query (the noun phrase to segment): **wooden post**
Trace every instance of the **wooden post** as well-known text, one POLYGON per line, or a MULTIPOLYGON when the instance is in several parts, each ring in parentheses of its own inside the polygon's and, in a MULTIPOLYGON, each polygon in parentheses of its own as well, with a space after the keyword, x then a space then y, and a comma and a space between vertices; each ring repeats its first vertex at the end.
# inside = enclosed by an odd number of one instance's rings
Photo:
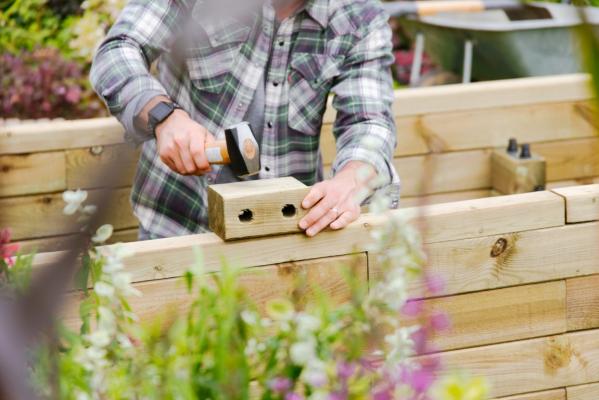
POLYGON ((301 230, 298 225, 300 219, 307 213, 300 205, 310 189, 293 177, 282 178, 239 182, 213 185, 208 187, 209 219, 209 228, 224 240, 297 232, 301 230))
POLYGON ((545 190, 546 180, 546 162, 544 158, 531 152, 530 145, 524 144, 519 151, 516 139, 510 139, 510 143, 507 149, 497 149, 492 153, 491 162, 491 178, 493 190, 503 194, 511 194, 524 193, 541 190, 545 190))

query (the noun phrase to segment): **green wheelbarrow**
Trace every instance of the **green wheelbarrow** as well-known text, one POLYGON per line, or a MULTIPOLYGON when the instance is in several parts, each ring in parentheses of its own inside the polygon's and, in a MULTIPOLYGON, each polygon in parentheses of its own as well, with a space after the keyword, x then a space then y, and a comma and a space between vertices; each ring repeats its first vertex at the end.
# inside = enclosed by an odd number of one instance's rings
POLYGON ((524 5, 519 1, 505 0, 465 1, 388 2, 383 5, 392 16, 402 17, 402 24, 416 44, 410 84, 416 86, 419 82, 422 57, 424 50, 442 68, 461 76, 464 83, 474 80, 487 80, 574 73, 583 71, 577 27, 586 22, 594 26, 599 26, 599 9, 591 7, 579 8, 568 4, 546 3, 528 3, 524 5))

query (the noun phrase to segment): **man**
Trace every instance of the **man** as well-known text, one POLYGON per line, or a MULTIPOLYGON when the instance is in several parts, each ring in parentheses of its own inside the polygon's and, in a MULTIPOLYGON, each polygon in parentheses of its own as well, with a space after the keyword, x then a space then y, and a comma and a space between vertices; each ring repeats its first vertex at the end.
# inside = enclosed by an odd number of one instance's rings
POLYGON ((141 222, 140 239, 157 238, 202 232, 207 229, 206 187, 210 184, 236 180, 228 167, 210 166, 204 153, 205 145, 223 134, 223 129, 245 120, 251 122, 261 149, 261 169, 258 179, 293 176, 313 187, 301 205, 310 212, 299 222, 307 235, 312 237, 325 228, 342 229, 360 215, 359 195, 364 192, 365 181, 376 178, 381 187, 391 188, 392 206, 398 202, 398 179, 391 163, 395 144, 395 131, 391 108, 393 93, 389 67, 392 62, 391 35, 386 16, 375 0, 131 0, 98 50, 92 67, 91 80, 96 90, 125 127, 128 140, 143 144, 132 194, 134 212, 141 222), (322 181, 322 163, 319 151, 319 136, 328 97, 332 92, 337 115, 333 131, 338 148, 332 178, 322 181), (149 69, 157 59, 158 78, 154 78, 149 69))

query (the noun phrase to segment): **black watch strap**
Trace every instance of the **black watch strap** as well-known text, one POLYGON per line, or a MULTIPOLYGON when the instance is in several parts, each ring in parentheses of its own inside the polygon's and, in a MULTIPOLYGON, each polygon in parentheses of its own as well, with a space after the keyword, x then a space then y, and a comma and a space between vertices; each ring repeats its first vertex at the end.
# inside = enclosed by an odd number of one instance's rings
POLYGON ((157 126, 168 118, 174 111, 178 109, 182 109, 176 102, 161 101, 157 104, 149 111, 148 116, 148 132, 155 136, 155 130, 157 126))

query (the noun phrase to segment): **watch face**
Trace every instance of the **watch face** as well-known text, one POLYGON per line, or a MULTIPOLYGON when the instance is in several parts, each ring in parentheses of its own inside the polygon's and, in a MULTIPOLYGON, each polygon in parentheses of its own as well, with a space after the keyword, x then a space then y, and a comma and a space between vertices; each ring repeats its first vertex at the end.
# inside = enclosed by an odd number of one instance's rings
POLYGON ((154 123, 159 123, 163 121, 173 112, 174 108, 172 104, 161 102, 152 109, 150 113, 154 123))

